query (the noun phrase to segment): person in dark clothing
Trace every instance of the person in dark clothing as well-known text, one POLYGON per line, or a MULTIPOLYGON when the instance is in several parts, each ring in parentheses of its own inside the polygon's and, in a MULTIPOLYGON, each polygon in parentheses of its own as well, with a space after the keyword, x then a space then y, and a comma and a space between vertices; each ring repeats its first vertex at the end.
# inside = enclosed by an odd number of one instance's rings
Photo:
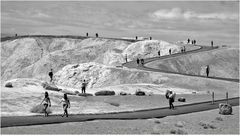
POLYGON ((136 35, 136 40, 138 40, 138 37, 136 35))
POLYGON ((192 40, 192 44, 194 44, 194 40, 192 40))
POLYGON ((85 80, 84 80, 82 84, 82 93, 86 93, 86 88, 87 84, 85 80))
POLYGON ((174 109, 173 103, 174 101, 174 94, 171 90, 169 93, 169 100, 168 98, 169 102, 169 109, 174 109))
POLYGON ((49 71, 50 82, 52 82, 53 78, 53 69, 51 69, 50 73, 49 71))
POLYGON ((150 40, 152 40, 152 37, 150 37, 150 40))
POLYGON ((186 50, 185 45, 183 48, 183 52, 187 51, 186 50))
POLYGON ((171 49, 169 49, 169 55, 171 55, 171 49))
POLYGON ((213 41, 211 41, 211 47, 213 47, 213 41))
POLYGON ((190 39, 188 37, 187 43, 189 44, 190 43, 190 39))
POLYGON ((138 66, 140 61, 138 57, 137 59, 137 65, 138 63, 138 66))
POLYGON ((194 46, 196 44, 196 40, 194 40, 194 46))
POLYGON ((87 38, 88 37, 88 33, 86 33, 87 38))
POLYGON ((98 33, 96 33, 96 37, 98 37, 98 33))
POLYGON ((181 53, 185 52, 184 51, 182 47, 181 48, 181 53))
POLYGON ((141 59, 141 64, 144 65, 144 59, 141 59))
POLYGON ((207 78, 209 75, 209 73, 210 69, 208 64, 206 68, 206 72, 207 78))
POLYGON ((160 57, 161 56, 160 53, 160 49, 158 52, 158 56, 160 57))

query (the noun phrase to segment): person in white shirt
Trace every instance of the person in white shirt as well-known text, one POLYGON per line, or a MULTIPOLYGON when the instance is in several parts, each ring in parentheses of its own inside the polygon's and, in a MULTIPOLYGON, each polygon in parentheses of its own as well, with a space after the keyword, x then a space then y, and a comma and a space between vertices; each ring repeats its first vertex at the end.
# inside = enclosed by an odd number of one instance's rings
POLYGON ((64 104, 63 105, 63 108, 64 112, 62 116, 63 118, 66 114, 66 117, 68 117, 68 113, 67 108, 70 108, 70 102, 68 98, 66 93, 65 93, 63 98, 62 99, 60 103, 64 104))

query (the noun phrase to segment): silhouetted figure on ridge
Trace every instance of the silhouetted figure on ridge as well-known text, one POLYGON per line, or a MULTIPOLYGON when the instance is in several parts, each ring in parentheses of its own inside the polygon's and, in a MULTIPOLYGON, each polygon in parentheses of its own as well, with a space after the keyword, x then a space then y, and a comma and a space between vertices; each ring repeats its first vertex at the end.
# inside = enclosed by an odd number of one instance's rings
POLYGON ((98 33, 96 33, 96 37, 98 38, 98 33))
POLYGON ((169 49, 169 55, 171 55, 171 49, 169 49))
POLYGON ((152 40, 152 37, 150 37, 150 40, 152 40))
POLYGON ((194 45, 196 45, 196 40, 194 40, 194 45))
POLYGON ((88 37, 88 33, 86 33, 86 37, 88 37))
POLYGON ((213 41, 211 41, 211 46, 213 49, 213 41))
POLYGON ((187 43, 189 44, 190 43, 190 39, 188 37, 187 43))
POLYGON ((184 45, 183 48, 183 52, 186 52, 186 49, 184 45))
POLYGON ((192 40, 192 46, 194 44, 194 40, 192 40))
POLYGON ((138 40, 138 37, 136 35, 136 40, 138 40))
POLYGON ((160 49, 158 52, 158 56, 160 57, 160 49))

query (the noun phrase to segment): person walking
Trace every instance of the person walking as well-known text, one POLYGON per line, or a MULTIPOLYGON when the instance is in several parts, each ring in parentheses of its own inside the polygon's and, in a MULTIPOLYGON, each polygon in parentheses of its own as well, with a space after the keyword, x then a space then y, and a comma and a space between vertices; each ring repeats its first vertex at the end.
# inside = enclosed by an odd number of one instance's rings
POLYGON ((136 35, 136 40, 138 40, 138 37, 136 35))
POLYGON ((194 45, 196 45, 196 40, 194 40, 194 45))
POLYGON ((144 59, 142 57, 141 62, 142 67, 144 64, 144 59))
POLYGON ((209 76, 210 69, 208 64, 206 68, 206 74, 208 78, 209 76))
POLYGON ((150 40, 152 40, 152 37, 150 37, 150 40))
POLYGON ((98 38, 98 33, 96 33, 96 38, 98 38))
POLYGON ((125 60, 127 64, 127 54, 125 54, 125 60))
POLYGON ((213 49, 213 41, 211 41, 211 46, 213 49))
POLYGON ((44 109, 44 113, 45 115, 43 116, 47 117, 48 115, 47 110, 48 106, 51 107, 51 102, 49 97, 48 92, 45 92, 45 96, 40 105, 44 104, 43 105, 44 107, 43 111, 44 109))
POLYGON ((186 50, 185 46, 183 46, 183 52, 187 51, 186 50))
POLYGON ((64 104, 63 105, 63 110, 64 112, 62 116, 63 118, 66 114, 66 117, 68 117, 68 113, 67 108, 70 108, 70 102, 68 98, 66 93, 65 93, 63 98, 62 98, 60 103, 64 104))
POLYGON ((173 92, 171 90, 169 93, 169 109, 174 109, 174 104, 173 106, 174 99, 175 97, 173 96, 175 96, 173 92))
POLYGON ((138 66, 140 61, 138 57, 137 59, 137 65, 138 63, 138 66))
POLYGON ((82 93, 86 93, 86 91, 87 83, 85 79, 84 78, 82 85, 82 93))
POLYGON ((190 43, 190 39, 188 37, 187 43, 189 44, 190 43))
POLYGON ((169 50, 169 55, 171 55, 171 47, 169 50))
POLYGON ((49 71, 50 82, 54 81, 53 80, 53 69, 51 69, 50 73, 49 71))
POLYGON ((88 37, 88 33, 86 33, 86 37, 88 37))

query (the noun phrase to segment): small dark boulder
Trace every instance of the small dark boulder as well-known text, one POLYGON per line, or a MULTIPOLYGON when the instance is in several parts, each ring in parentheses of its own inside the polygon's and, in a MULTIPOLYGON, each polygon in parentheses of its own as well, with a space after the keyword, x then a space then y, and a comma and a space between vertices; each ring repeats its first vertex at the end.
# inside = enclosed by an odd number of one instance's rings
POLYGON ((87 93, 80 93, 76 95, 81 96, 87 97, 88 96, 93 96, 93 94, 87 93))
POLYGON ((143 96, 147 94, 143 91, 137 91, 136 90, 135 95, 139 96, 143 96))
POLYGON ((105 90, 107 91, 99 91, 94 94, 97 96, 102 96, 115 95, 115 92, 113 91, 109 91, 105 90))
POLYGON ((49 83, 45 82, 43 83, 42 84, 43 88, 47 89, 46 90, 59 91, 62 89, 59 89, 56 85, 52 84, 47 84, 49 83))
POLYGON ((182 102, 186 102, 186 99, 183 97, 181 97, 177 99, 179 100, 177 101, 182 102))
POLYGON ((5 87, 12 88, 13 86, 11 82, 7 82, 5 85, 5 87))
POLYGON ((219 114, 225 115, 229 115, 232 114, 232 106, 229 104, 224 103, 220 103, 219 106, 219 114))
POLYGON ((124 96, 127 95, 129 95, 125 92, 120 92, 120 95, 124 96))

